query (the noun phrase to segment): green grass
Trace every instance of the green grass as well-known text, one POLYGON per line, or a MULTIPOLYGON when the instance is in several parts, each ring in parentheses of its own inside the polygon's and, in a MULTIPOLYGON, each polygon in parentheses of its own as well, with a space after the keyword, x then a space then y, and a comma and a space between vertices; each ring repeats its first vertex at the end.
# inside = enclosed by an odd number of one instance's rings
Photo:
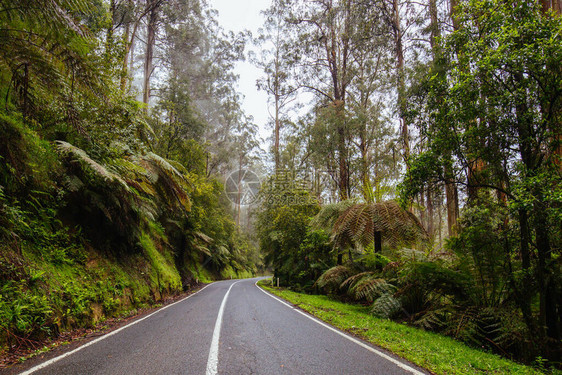
MULTIPOLYGON (((491 353, 480 351, 448 337, 415 328, 388 320, 376 318, 369 313, 369 308, 359 305, 343 303, 322 295, 310 295, 298 293, 281 288, 272 288, 269 281, 262 280, 259 284, 264 289, 298 306, 305 311, 342 330, 346 331, 371 343, 388 350, 436 374, 460 374, 464 375, 475 374, 543 374, 539 370, 519 364, 491 353)), ((558 370, 555 374, 562 374, 558 370)))

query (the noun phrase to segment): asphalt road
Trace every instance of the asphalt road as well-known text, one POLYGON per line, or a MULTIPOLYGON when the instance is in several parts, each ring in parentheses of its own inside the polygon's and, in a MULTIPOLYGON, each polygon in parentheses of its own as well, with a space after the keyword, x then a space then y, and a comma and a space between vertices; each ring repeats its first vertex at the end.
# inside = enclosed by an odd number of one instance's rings
POLYGON ((38 363, 21 374, 105 374, 109 375, 128 374, 230 374, 235 375, 258 374, 419 374, 425 372, 406 362, 315 320, 308 315, 263 291, 255 285, 256 279, 217 282, 209 285, 196 294, 158 311, 142 319, 65 354, 42 363, 38 363))

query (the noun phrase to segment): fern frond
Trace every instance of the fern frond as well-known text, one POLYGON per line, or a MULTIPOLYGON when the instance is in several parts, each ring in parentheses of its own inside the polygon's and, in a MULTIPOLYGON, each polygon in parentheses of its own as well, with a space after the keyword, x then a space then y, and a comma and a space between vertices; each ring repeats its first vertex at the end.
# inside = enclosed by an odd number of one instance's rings
POLYGON ((401 302, 391 294, 387 293, 382 295, 374 301, 373 305, 371 310, 372 314, 378 317, 387 319, 391 318, 397 314, 402 308, 401 302))
POLYGON ((122 187, 128 190, 128 185, 120 176, 110 171, 102 165, 90 158, 88 154, 83 150, 68 143, 63 141, 56 141, 56 147, 60 153, 71 158, 71 162, 77 162, 87 169, 92 172, 94 176, 108 182, 117 182, 122 185, 122 187))
POLYGON ((315 217, 311 221, 310 225, 314 228, 326 230, 327 232, 331 231, 335 222, 341 214, 351 206, 357 203, 357 201, 353 199, 349 199, 340 202, 324 205, 315 217))
POLYGON ((358 281, 349 291, 352 296, 357 300, 366 299, 368 302, 372 302, 381 296, 388 294, 392 294, 396 289, 393 285, 389 284, 386 280, 372 276, 368 277, 365 277, 358 281))
POLYGON ((336 266, 329 269, 322 274, 316 282, 316 283, 320 288, 324 288, 328 287, 331 289, 335 289, 337 290, 344 280, 350 277, 353 272, 350 268, 346 266, 340 265, 341 266, 336 266))
POLYGON ((353 285, 363 278, 366 277, 373 275, 373 272, 368 271, 366 272, 362 272, 351 276, 346 279, 340 284, 340 288, 343 289, 352 287, 353 285))
POLYGON ((427 239, 428 235, 419 221, 413 214, 404 210, 394 201, 387 201, 387 202, 367 204, 355 204, 344 211, 336 221, 333 228, 332 235, 335 242, 341 246, 366 246, 374 241, 374 232, 381 232, 383 241, 392 247, 398 247, 399 245, 413 243, 417 241, 427 239))
POLYGON ((153 153, 150 153, 142 157, 144 167, 151 172, 150 176, 153 183, 161 187, 163 192, 171 201, 176 201, 184 210, 189 212, 191 208, 191 202, 187 192, 190 188, 190 185, 186 178, 173 166, 165 159, 153 153))

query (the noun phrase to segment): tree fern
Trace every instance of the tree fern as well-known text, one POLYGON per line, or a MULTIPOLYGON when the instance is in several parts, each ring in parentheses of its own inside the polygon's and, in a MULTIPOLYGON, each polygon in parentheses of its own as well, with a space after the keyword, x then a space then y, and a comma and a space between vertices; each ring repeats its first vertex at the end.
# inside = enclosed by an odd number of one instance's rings
POLYGON ((12 97, 16 98, 27 116, 31 110, 38 111, 37 105, 42 97, 45 102, 55 94, 67 99, 75 89, 81 89, 97 95, 107 91, 104 84, 102 75, 89 54, 94 44, 80 20, 80 15, 88 15, 93 11, 92 3, 84 0, 0 0, 0 72, 6 72, 8 81, 3 82, 5 87, 12 86, 14 91, 12 97))
POLYGON ((63 141, 56 141, 56 145, 61 154, 68 156, 71 163, 78 163, 82 164, 82 168, 91 172, 91 176, 95 179, 100 179, 106 182, 116 182, 122 185, 123 188, 128 189, 127 183, 118 175, 110 171, 102 165, 90 158, 88 154, 83 150, 68 143, 63 141))
POLYGON ((328 289, 332 291, 337 291, 340 287, 343 282, 348 278, 353 275, 354 271, 350 267, 341 265, 340 266, 336 266, 329 269, 322 274, 316 282, 318 287, 328 289))
POLYGON ((393 285, 389 284, 386 280, 371 274, 359 278, 349 289, 348 294, 357 300, 365 300, 368 302, 372 302, 383 295, 392 294, 396 289, 393 285))
POLYGON ((402 309, 401 302, 390 293, 384 293, 375 300, 371 308, 371 313, 376 316, 382 318, 391 318, 400 312, 402 309))
MULTIPOLYGON (((192 205, 188 195, 190 187, 182 172, 162 158, 155 154, 139 155, 134 154, 110 160, 103 164, 92 159, 85 151, 66 142, 57 141, 57 149, 64 158, 69 172, 66 178, 66 185, 82 210, 97 212, 104 216, 107 224, 130 244, 135 244, 142 228, 141 223, 146 220, 155 221, 161 218, 185 217, 192 205)), ((207 248, 208 240, 199 235, 191 247, 206 255, 211 256, 213 252, 207 248)), ((86 216, 81 220, 88 220, 86 216)))
POLYGON ((310 224, 314 228, 326 230, 327 232, 331 232, 334 224, 343 212, 353 205, 357 203, 357 201, 352 199, 348 199, 340 202, 324 205, 318 213, 312 220, 310 224))
POLYGON ((335 222, 332 233, 335 242, 341 246, 359 246, 364 247, 373 242, 375 232, 381 232, 382 240, 392 247, 396 247, 403 244, 410 244, 420 240, 428 239, 428 235, 419 221, 413 214, 400 208, 396 202, 392 201, 387 202, 368 204, 357 204, 353 205, 344 211, 335 222))

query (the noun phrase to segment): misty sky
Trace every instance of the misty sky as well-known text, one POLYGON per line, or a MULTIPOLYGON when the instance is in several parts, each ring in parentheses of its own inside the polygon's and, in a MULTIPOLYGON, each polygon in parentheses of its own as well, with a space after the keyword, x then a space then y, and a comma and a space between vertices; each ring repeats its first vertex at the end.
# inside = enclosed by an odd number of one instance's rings
MULTIPOLYGON (((210 5, 219 11, 218 21, 226 31, 230 30, 237 32, 247 29, 251 31, 255 37, 257 34, 257 30, 263 25, 263 18, 260 14, 260 11, 264 10, 269 6, 270 0, 210 0, 210 5)), ((247 61, 237 64, 235 72, 240 76, 238 91, 244 95, 243 106, 246 114, 254 117, 254 122, 260 127, 260 136, 264 139, 268 137, 270 132, 266 126, 269 117, 267 109, 267 96, 265 92, 256 90, 256 80, 261 76, 262 72, 247 61)), ((253 48, 250 44, 248 47, 253 48)))

